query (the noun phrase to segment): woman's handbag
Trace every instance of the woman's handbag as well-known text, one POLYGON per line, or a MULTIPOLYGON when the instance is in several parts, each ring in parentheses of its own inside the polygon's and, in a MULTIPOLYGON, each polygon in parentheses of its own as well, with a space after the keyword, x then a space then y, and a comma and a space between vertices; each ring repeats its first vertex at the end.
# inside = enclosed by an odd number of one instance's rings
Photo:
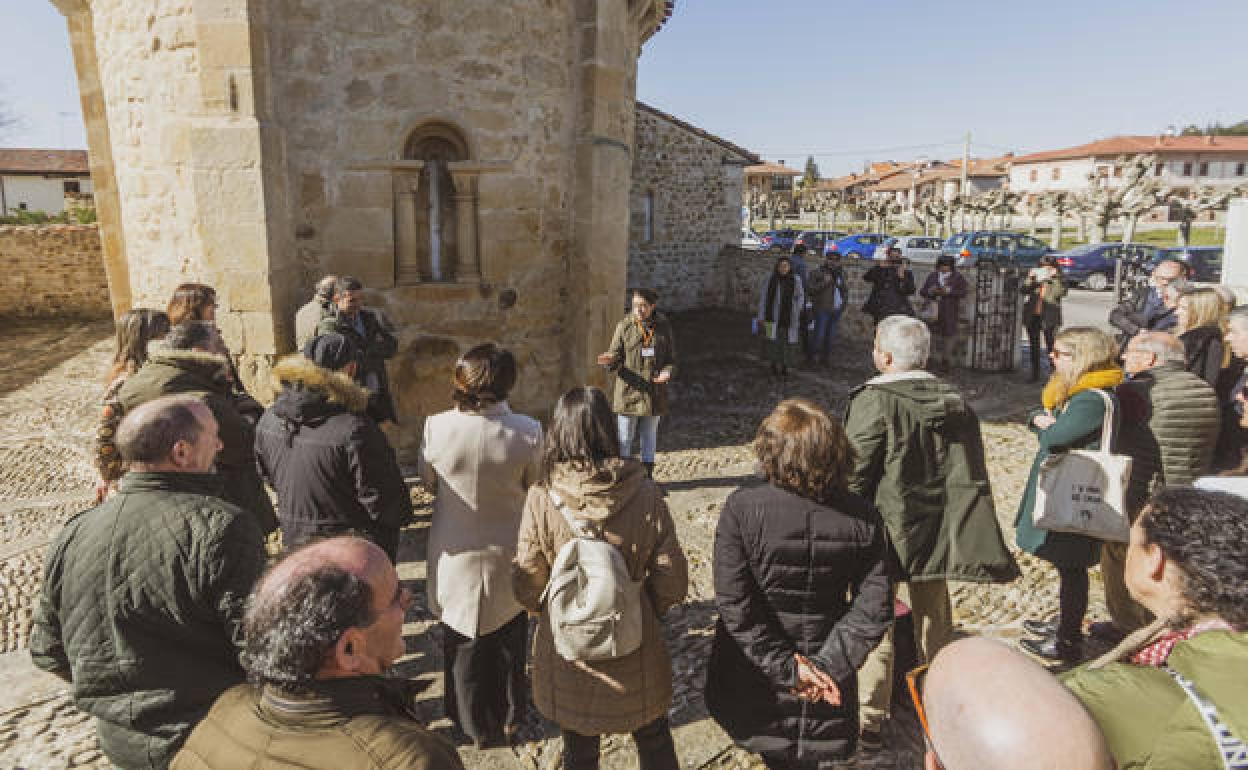
POLYGON ((1036 528, 1056 532, 1074 533, 1114 542, 1129 542, 1129 524, 1125 503, 1125 494, 1131 472, 1132 458, 1110 452, 1114 411, 1113 400, 1103 391, 1096 388, 1106 407, 1099 450, 1071 450, 1051 455, 1042 463, 1037 476, 1032 517, 1036 528))

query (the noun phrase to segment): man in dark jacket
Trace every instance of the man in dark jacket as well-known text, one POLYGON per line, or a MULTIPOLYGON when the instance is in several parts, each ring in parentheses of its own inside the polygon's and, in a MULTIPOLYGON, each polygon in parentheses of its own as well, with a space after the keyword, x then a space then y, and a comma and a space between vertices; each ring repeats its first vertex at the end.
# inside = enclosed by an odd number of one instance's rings
POLYGON ((413 509, 409 491, 387 438, 366 413, 370 393, 353 381, 360 353, 346 336, 331 333, 312 339, 302 354, 285 358, 274 367, 273 375, 281 384, 280 392, 257 426, 256 449, 259 472, 276 491, 284 544, 288 549, 314 538, 353 533, 369 538, 396 561, 400 527, 409 522, 413 509))
MULTIPOLYGON (((952 615, 946 581, 1009 582, 1020 574, 1004 542, 993 503, 978 417, 955 388, 923 370, 930 347, 930 334, 924 322, 907 316, 890 316, 879 321, 872 358, 880 374, 852 393, 846 419, 846 431, 858 455, 849 489, 875 502, 888 530, 899 597, 910 606, 919 653, 929 662, 953 634, 952 615)), ((878 731, 891 706, 893 644, 890 633, 869 658, 860 675, 864 746, 878 745, 878 731)))
MULTIPOLYGON (((1140 332, 1129 342, 1124 355, 1124 369, 1130 378, 1116 389, 1122 413, 1115 450, 1132 458, 1131 474, 1126 494, 1127 511, 1132 523, 1154 492, 1164 486, 1187 486, 1209 471, 1217 441, 1220 418, 1218 400, 1212 388, 1198 376, 1184 370, 1184 346, 1172 334, 1161 332, 1140 332)), ((1101 550, 1101 564, 1107 605, 1113 622, 1092 624, 1092 633, 1116 639, 1153 621, 1150 613, 1129 597, 1123 581, 1127 543, 1105 543, 1101 550)))
POLYGON ((101 749, 115 766, 129 770, 164 767, 219 694, 245 679, 238 658, 244 601, 266 564, 263 537, 250 514, 220 498, 222 478, 211 471, 220 443, 213 413, 194 396, 170 396, 147 402, 128 414, 117 431, 117 446, 130 468, 114 498, 69 520, 46 555, 43 587, 34 618, 30 647, 34 664, 70 682, 76 706, 96 717, 101 749))
POLYGON ((172 770, 230 770, 255 767, 335 770, 365 766, 382 770, 462 770, 462 762, 448 741, 422 727, 413 702, 417 689, 410 681, 384 676, 405 650, 402 627, 413 596, 400 582, 393 566, 375 545, 357 538, 332 538, 293 552, 262 579, 251 599, 245 620, 246 647, 243 658, 251 683, 238 686, 222 695, 173 761, 172 770))
POLYGON ((263 410, 251 397, 234 392, 229 374, 229 363, 218 330, 211 322, 187 321, 174 327, 162 342, 151 346, 148 361, 125 382, 118 393, 117 400, 123 413, 128 413, 142 404, 164 395, 185 394, 199 396, 211 410, 218 425, 223 448, 216 459, 216 471, 222 478, 221 496, 252 514, 263 531, 268 535, 278 527, 272 504, 256 471, 254 448, 255 422, 263 410))
POLYGON ((337 333, 347 337, 361 353, 360 364, 355 375, 355 381, 369 390, 370 394, 368 413, 379 425, 388 421, 399 422, 389 385, 385 362, 397 353, 398 343, 390 323, 381 312, 363 308, 363 285, 358 279, 350 276, 343 276, 336 280, 333 299, 334 313, 323 317, 317 328, 317 334, 337 333))
POLYGON ((1113 309, 1109 317, 1110 324, 1120 330, 1123 344, 1140 331, 1169 331, 1177 325, 1177 316, 1173 309, 1167 307, 1164 300, 1165 289, 1172 282, 1182 277, 1185 269, 1180 261, 1168 259, 1159 263, 1154 269, 1147 284, 1137 288, 1131 297, 1113 309))

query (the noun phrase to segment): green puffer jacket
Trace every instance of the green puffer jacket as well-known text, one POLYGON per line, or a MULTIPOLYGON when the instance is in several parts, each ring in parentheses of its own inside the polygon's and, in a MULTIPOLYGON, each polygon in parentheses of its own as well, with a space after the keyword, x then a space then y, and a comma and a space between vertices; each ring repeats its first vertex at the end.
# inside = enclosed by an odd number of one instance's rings
POLYGON ((608 368, 616 374, 613 392, 612 407, 614 412, 621 415, 644 416, 666 415, 668 408, 667 385, 653 383, 653 377, 665 370, 674 378, 676 367, 676 350, 670 322, 662 313, 654 312, 652 323, 643 330, 631 313, 618 323, 608 352, 615 356, 615 361, 608 368), (652 346, 655 354, 651 357, 642 356, 642 350, 652 346), (645 345, 643 335, 651 335, 649 346, 645 345))
POLYGON ((886 523, 898 579, 919 581, 941 579, 981 582, 1009 582, 1021 574, 1004 541, 995 511, 978 418, 956 388, 923 371, 877 376, 852 393, 845 421, 846 432, 858 455, 849 490, 874 502, 886 523))
POLYGON ((223 479, 222 493, 225 499, 252 513, 265 535, 277 529, 278 521, 257 469, 255 453, 255 424, 264 408, 247 396, 239 397, 232 392, 228 378, 228 360, 221 356, 197 351, 173 350, 153 344, 147 362, 123 384, 116 399, 124 413, 159 397, 177 394, 195 395, 202 398, 214 415, 223 447, 216 459, 217 472, 223 479))
POLYGON ((193 733, 171 766, 172 770, 233 770, 240 768, 307 770, 356 768, 374 770, 455 770, 463 766, 454 747, 444 738, 426 729, 418 720, 410 682, 374 676, 364 676, 314 682, 310 692, 296 696, 267 687, 241 685, 223 694, 193 733))
MULTIPOLYGON (((1207 724, 1182 688, 1162 668, 1116 662, 1096 671, 1084 666, 1062 675, 1063 683, 1079 698, 1101 727, 1119 770, 1220 770, 1224 767, 1207 724)), ((1213 703, 1223 724, 1239 739, 1248 742, 1248 632, 1208 631, 1176 644, 1166 664, 1193 683, 1200 694, 1213 703)))
POLYGON ((1127 508, 1133 518, 1140 511, 1153 491, 1164 485, 1188 485, 1210 470, 1220 426, 1220 407, 1216 393, 1202 378, 1185 370, 1180 363, 1168 363, 1140 373, 1118 387, 1116 391, 1122 410, 1121 429, 1116 441, 1116 451, 1133 457, 1130 481, 1127 492, 1127 508))
POLYGON ((76 706, 97 718, 100 747, 114 764, 125 769, 164 767, 219 694, 245 679, 237 658, 244 602, 266 562, 262 535, 251 516, 220 498, 220 479, 214 474, 130 472, 121 480, 119 495, 69 520, 47 552, 42 592, 35 614, 29 650, 36 665, 69 681, 76 706))

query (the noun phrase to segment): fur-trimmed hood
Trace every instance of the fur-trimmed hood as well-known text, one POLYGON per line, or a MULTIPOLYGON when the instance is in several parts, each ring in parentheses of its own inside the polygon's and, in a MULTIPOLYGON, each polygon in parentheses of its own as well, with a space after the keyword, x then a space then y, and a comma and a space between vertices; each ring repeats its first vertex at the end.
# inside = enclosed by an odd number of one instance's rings
POLYGON ((274 392, 275 399, 282 401, 284 395, 300 391, 310 395, 314 394, 326 403, 342 405, 351 413, 362 414, 366 411, 370 394, 367 389, 357 384, 346 374, 329 370, 319 366, 301 355, 292 355, 280 360, 273 369, 273 377, 279 383, 274 392))

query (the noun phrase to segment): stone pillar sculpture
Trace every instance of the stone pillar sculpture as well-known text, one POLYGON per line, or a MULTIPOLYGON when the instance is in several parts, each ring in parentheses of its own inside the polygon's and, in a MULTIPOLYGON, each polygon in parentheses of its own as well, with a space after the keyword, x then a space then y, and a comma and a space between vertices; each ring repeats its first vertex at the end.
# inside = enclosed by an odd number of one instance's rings
POLYGON ((456 281, 460 283, 480 283, 482 279, 477 246, 477 185, 478 169, 455 169, 455 164, 451 164, 451 174, 455 190, 453 198, 456 212, 458 255, 455 273, 456 281))
POLYGON ((396 276, 399 283, 403 284, 427 281, 430 277, 427 270, 419 263, 417 242, 419 237, 417 226, 417 212, 419 185, 421 173, 419 169, 412 171, 395 171, 394 176, 397 266, 396 276))

